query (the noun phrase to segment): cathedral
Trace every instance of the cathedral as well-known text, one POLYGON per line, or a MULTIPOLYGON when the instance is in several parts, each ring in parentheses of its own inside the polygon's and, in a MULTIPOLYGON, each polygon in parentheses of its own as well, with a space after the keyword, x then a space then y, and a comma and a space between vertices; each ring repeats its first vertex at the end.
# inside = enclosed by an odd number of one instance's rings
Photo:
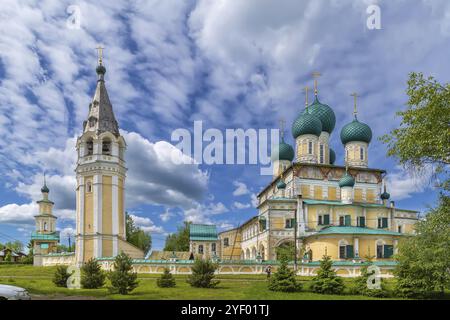
POLYGON ((369 167, 369 147, 372 137, 371 127, 358 119, 355 93, 353 120, 341 127, 340 136, 345 156, 345 166, 335 165, 336 154, 330 146, 330 138, 336 127, 336 117, 332 108, 319 100, 317 78, 314 82, 314 101, 309 104, 307 88, 305 107, 294 120, 291 129, 296 149, 285 142, 283 132, 279 144, 272 153, 273 176, 270 182, 258 195, 257 214, 236 228, 218 233, 216 225, 191 224, 189 252, 153 252, 144 258, 145 252, 126 241, 125 193, 127 168, 125 161, 126 143, 120 132, 106 88, 104 78, 106 71, 99 48, 96 89, 76 144, 77 159, 76 170, 76 229, 74 253, 55 253, 60 238, 56 228, 56 218, 52 213, 53 202, 49 198, 50 191, 45 182, 41 190, 43 199, 38 202, 40 211, 36 218, 36 230, 32 235, 35 265, 82 264, 91 259, 97 259, 104 269, 110 269, 115 256, 124 251, 134 259, 134 268, 137 272, 160 273, 168 264, 174 273, 189 273, 194 257, 211 259, 219 263, 218 273, 262 273, 265 265, 277 264, 280 250, 294 248, 295 259, 301 267, 299 274, 312 275, 316 272, 319 260, 325 255, 330 256, 336 266, 346 267, 342 276, 356 276, 359 271, 357 263, 369 258, 392 271, 393 259, 400 239, 414 233, 414 225, 417 221, 417 212, 396 207, 386 189, 386 170, 369 167))
POLYGON ((201 225, 192 225, 190 230, 195 230, 195 235, 191 235, 191 252, 198 255, 216 257, 221 260, 272 261, 277 260, 277 252, 284 247, 296 248, 298 260, 305 263, 317 262, 326 254, 337 263, 356 262, 368 259, 387 262, 393 261, 392 256, 396 253, 399 240, 405 236, 413 234, 418 212, 397 208, 386 190, 386 170, 369 167, 369 147, 372 137, 371 127, 358 119, 355 93, 353 120, 342 127, 340 131, 340 138, 345 155, 344 166, 335 165, 336 155, 329 142, 336 125, 336 117, 332 108, 318 99, 317 77, 314 82, 314 101, 309 105, 306 91, 306 100, 305 107, 292 122, 292 134, 295 141, 295 149, 284 141, 283 132, 277 148, 272 152, 273 175, 272 180, 258 195, 258 214, 234 229, 217 233, 215 226, 201 225))

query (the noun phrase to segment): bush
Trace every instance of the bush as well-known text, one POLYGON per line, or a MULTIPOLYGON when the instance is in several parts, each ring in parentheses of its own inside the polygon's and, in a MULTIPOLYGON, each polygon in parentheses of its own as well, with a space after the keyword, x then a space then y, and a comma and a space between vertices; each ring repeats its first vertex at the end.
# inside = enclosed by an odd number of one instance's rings
POLYGON ((68 266, 60 265, 58 265, 56 271, 54 275, 53 282, 57 287, 67 287, 67 281, 70 276, 70 274, 66 271, 68 270, 68 266))
POLYGON ((163 273, 160 278, 157 279, 157 283, 158 287, 166 288, 170 287, 174 287, 177 285, 173 276, 168 268, 165 268, 163 273))
POLYGON ((210 261, 211 260, 206 260, 196 259, 192 268, 192 274, 188 277, 187 281, 190 285, 194 287, 205 288, 212 288, 218 285, 220 281, 213 280, 215 276, 214 274, 217 266, 210 261))
POLYGON ((81 267, 82 275, 81 280, 81 284, 83 288, 88 289, 94 289, 99 288, 103 286, 105 281, 105 275, 97 261, 93 259, 91 259, 81 267))
POLYGON ((323 260, 320 261, 320 268, 317 273, 317 276, 314 277, 312 281, 311 290, 316 293, 325 294, 340 294, 343 292, 344 288, 343 280, 337 276, 335 272, 332 268, 332 262, 330 256, 323 255, 323 260))
POLYGON ((277 271, 269 280, 269 284, 268 288, 272 291, 293 292, 300 291, 302 287, 300 283, 296 280, 294 271, 290 270, 288 267, 288 261, 286 257, 281 258, 281 264, 277 271))
POLYGON ((111 283, 111 287, 108 289, 112 293, 117 293, 125 295, 134 290, 138 285, 137 277, 137 273, 131 272, 132 268, 132 259, 126 254, 123 252, 116 256, 114 264, 114 270, 108 274, 111 283))
MULTIPOLYGON (((375 274, 375 270, 371 271, 368 270, 372 263, 368 263, 370 264, 365 266, 361 267, 361 276, 355 278, 353 282, 353 286, 350 290, 351 294, 368 296, 371 297, 385 297, 389 294, 386 289, 382 278, 379 278, 380 282, 380 289, 372 288, 371 290, 368 286, 369 278, 375 274)), ((373 282, 372 280, 372 284, 376 284, 373 282)))

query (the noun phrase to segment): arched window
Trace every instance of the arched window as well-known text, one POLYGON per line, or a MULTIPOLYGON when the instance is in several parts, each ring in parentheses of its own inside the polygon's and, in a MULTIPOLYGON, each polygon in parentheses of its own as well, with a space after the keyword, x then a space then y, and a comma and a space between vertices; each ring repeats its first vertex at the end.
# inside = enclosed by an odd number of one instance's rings
POLYGON ((92 191, 92 186, 91 181, 87 181, 86 184, 86 192, 91 193, 92 191))
POLYGON ((44 222, 44 226, 43 230, 46 231, 47 231, 47 222, 44 222))
POLYGON ((216 243, 212 243, 211 246, 211 251, 212 253, 216 253, 216 243))
POLYGON ((320 154, 319 163, 323 164, 324 162, 324 145, 322 144, 320 144, 320 154))
POLYGON ((93 140, 92 138, 88 140, 86 144, 86 155, 92 155, 93 153, 93 140))
POLYGON ((360 147, 360 160, 362 160, 363 162, 364 158, 364 148, 362 147, 360 147))
POLYGON ((308 152, 309 154, 313 154, 313 145, 312 141, 308 141, 308 152))
POLYGON ((204 253, 204 249, 203 245, 199 245, 198 248, 198 252, 199 254, 203 254, 204 253))
POLYGON ((102 154, 107 155, 111 155, 111 143, 110 139, 106 138, 102 141, 102 154))

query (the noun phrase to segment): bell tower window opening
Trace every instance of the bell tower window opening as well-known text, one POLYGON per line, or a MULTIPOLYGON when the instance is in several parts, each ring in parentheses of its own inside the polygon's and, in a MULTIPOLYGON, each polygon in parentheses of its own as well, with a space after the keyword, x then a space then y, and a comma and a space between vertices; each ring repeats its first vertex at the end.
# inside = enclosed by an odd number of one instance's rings
POLYGON ((313 154, 313 145, 312 141, 308 141, 308 154, 313 154))
POLYGON ((89 139, 86 144, 86 155, 92 155, 93 153, 93 140, 91 139, 89 139))
POLYGON ((92 191, 92 185, 90 181, 89 180, 86 184, 86 192, 91 193, 92 191))
POLYGON ((360 160, 364 160, 364 149, 362 146, 360 149, 360 160))
POLYGON ((103 139, 102 146, 102 154, 107 155, 111 155, 111 141, 109 139, 105 139, 104 141, 103 139))

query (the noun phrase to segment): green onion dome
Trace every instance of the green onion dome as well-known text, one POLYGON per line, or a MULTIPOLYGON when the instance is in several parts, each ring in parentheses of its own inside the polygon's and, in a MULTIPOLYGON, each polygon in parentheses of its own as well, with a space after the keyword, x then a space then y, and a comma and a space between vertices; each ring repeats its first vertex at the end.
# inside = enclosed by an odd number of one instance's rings
POLYGON ((369 126, 366 124, 358 121, 356 117, 351 123, 344 126, 341 131, 340 136, 341 140, 344 145, 349 142, 360 141, 370 143, 372 136, 372 132, 369 126))
POLYGON ((278 189, 285 189, 286 187, 286 185, 284 181, 280 179, 277 184, 278 185, 276 185, 278 189))
POLYGON ((106 72, 106 68, 102 65, 98 65, 96 68, 97 75, 98 74, 102 74, 103 76, 106 72))
POLYGON ((353 177, 346 172, 344 176, 339 180, 339 186, 340 188, 347 187, 354 187, 355 183, 355 181, 353 177))
POLYGON ((336 159, 336 155, 334 150, 330 148, 329 150, 329 154, 330 164, 334 164, 336 159))
POLYGON ((287 160, 292 162, 294 158, 295 155, 294 150, 292 146, 284 142, 284 140, 282 137, 281 141, 278 146, 276 146, 272 152, 272 153, 271 157, 272 161, 281 160, 287 160))
POLYGON ((331 133, 335 127, 336 121, 336 117, 334 112, 331 107, 327 105, 322 103, 319 101, 317 96, 316 95, 314 102, 308 107, 310 114, 314 115, 319 118, 322 124, 322 131, 328 132, 330 135, 331 133))
POLYGON ((44 185, 41 189, 41 192, 44 193, 49 193, 49 189, 45 183, 44 185))
POLYGON ((381 199, 384 200, 388 200, 390 198, 390 194, 388 192, 384 191, 380 196, 381 199))
POLYGON ((315 135, 315 136, 319 137, 322 130, 322 124, 320 120, 317 116, 313 115, 305 110, 305 111, 300 114, 295 120, 292 125, 292 132, 294 139, 302 135, 309 134, 315 135))

